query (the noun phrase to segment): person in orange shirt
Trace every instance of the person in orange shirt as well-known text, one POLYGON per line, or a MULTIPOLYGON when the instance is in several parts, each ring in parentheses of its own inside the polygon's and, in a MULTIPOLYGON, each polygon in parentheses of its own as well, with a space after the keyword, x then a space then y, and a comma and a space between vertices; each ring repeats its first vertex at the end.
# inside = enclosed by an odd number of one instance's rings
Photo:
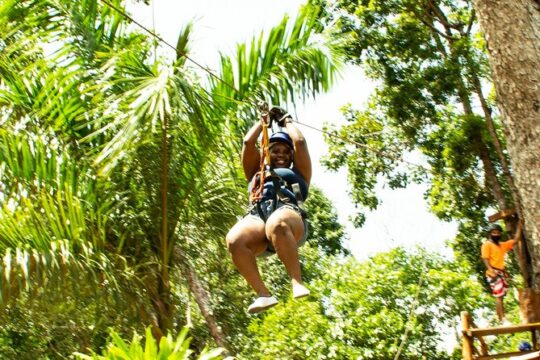
POLYGON ((481 256, 486 268, 486 275, 487 281, 496 300, 496 311, 499 319, 503 325, 510 325, 505 315, 503 300, 508 290, 508 281, 507 283, 508 274, 505 269, 505 259, 506 253, 512 249, 515 243, 519 240, 521 233, 521 222, 517 229, 515 238, 507 241, 500 242, 503 230, 501 226, 497 224, 490 225, 488 229, 488 240, 482 244, 481 251, 481 256))

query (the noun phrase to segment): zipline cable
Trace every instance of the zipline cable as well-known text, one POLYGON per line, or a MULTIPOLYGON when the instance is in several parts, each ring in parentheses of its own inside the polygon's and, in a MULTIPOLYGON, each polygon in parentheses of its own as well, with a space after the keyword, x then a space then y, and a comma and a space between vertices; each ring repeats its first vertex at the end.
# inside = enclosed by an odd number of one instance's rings
MULTIPOLYGON (((177 48, 169 43, 160 36, 140 23, 124 11, 112 4, 107 0, 99 0, 108 6, 130 21, 153 37, 163 44, 175 51, 177 55, 184 57, 198 67, 209 74, 212 77, 238 93, 240 92, 235 87, 224 80, 207 68, 187 55, 186 53, 178 51, 177 48)), ((369 146, 358 142, 318 128, 296 120, 295 122, 301 125, 312 129, 327 135, 341 140, 357 146, 365 148, 379 155, 382 155, 380 151, 369 146)), ((425 166, 407 161, 402 159, 401 162, 429 171, 425 166)), ((237 100, 221 95, 221 96, 233 101, 243 103, 248 103, 257 106, 259 105, 243 100, 237 100)), ((377 132, 366 134, 366 136, 372 136, 377 134, 377 132)))
POLYGON ((121 9, 120 9, 106 0, 99 0, 111 8, 143 30, 165 45, 174 50, 177 55, 184 57, 198 67, 206 72, 211 76, 237 92, 239 92, 236 88, 225 81, 215 74, 210 70, 191 58, 186 53, 178 51, 178 49, 174 46, 169 43, 160 36, 154 32, 143 25, 121 9))
MULTIPOLYGON (((349 139, 333 133, 324 130, 302 122, 295 120, 295 122, 301 125, 319 132, 339 139, 357 146, 367 148, 371 150, 368 145, 360 143, 354 140, 349 139)), ((366 135, 369 136, 376 133, 368 133, 370 134, 361 135, 364 136, 366 135)))
MULTIPOLYGON (((379 155, 382 155, 380 151, 369 146, 370 145, 360 143, 351 139, 343 137, 337 134, 326 131, 305 123, 295 120, 295 122, 301 125, 309 128, 324 134, 341 140, 357 146, 365 148, 379 155)), ((401 159, 402 162, 410 165, 416 167, 429 171, 425 166, 411 162, 407 161, 408 160, 401 159)), ((381 132, 377 132, 373 133, 369 133, 361 136, 371 136, 376 135, 381 132)))
MULTIPOLYGON (((180 52, 177 48, 170 44, 157 34, 140 23, 123 11, 106 0, 99 0, 113 9, 165 45, 174 50, 177 55, 184 57, 198 67, 209 74, 212 77, 238 93, 239 91, 232 85, 215 74, 207 68, 191 58, 186 53, 180 52)), ((423 282, 423 272, 421 272, 418 281, 417 290, 402 339, 394 360, 399 360, 400 355, 407 340, 410 329, 410 325, 414 318, 416 310, 418 306, 420 293, 423 282)), ((329 132, 299 121, 294 121, 301 125, 312 129, 332 137, 334 137, 351 144, 366 148, 380 155, 380 151, 374 149, 365 144, 362 144, 353 140, 329 132)), ((427 170, 423 165, 416 164, 402 159, 401 161, 410 165, 427 170)), ((382 133, 382 131, 373 133, 367 134, 365 136, 374 136, 382 133)), ((246 103, 246 101, 231 99, 235 102, 246 103)))

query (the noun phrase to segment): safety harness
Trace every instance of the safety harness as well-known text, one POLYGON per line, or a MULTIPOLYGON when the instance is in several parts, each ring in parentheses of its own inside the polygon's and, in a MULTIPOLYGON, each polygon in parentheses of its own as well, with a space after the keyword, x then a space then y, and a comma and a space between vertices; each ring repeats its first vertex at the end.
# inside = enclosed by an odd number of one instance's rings
POLYGON ((268 128, 272 128, 272 120, 269 116, 269 111, 268 104, 265 102, 258 105, 261 112, 262 128, 263 126, 260 149, 261 153, 260 160, 260 169, 255 175, 250 194, 250 211, 256 208, 257 213, 262 220, 266 222, 268 216, 282 204, 289 206, 296 210, 305 218, 307 214, 304 207, 302 192, 298 183, 291 184, 292 191, 295 197, 296 203, 295 205, 288 196, 284 194, 283 189, 287 184, 274 170, 271 166, 269 150, 269 141, 268 128), (264 183, 271 181, 275 192, 274 199, 265 199, 263 202, 264 183))

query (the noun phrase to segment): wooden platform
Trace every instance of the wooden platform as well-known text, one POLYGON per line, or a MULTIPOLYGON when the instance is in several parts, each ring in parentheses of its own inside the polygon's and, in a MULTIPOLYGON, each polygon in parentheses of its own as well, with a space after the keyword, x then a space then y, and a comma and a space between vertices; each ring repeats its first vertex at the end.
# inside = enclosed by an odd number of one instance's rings
POLYGON ((522 360, 535 360, 540 359, 539 351, 520 351, 516 352, 512 352, 508 353, 491 355, 474 357, 474 359, 482 360, 499 359, 522 360))
POLYGON ((540 323, 534 323, 530 324, 514 325, 506 326, 502 326, 486 328, 471 328, 467 330, 464 329, 463 332, 469 336, 473 336, 477 337, 482 336, 493 335, 510 334, 520 332, 531 331, 536 330, 540 330, 540 323))
POLYGON ((519 325, 503 326, 484 328, 477 328, 468 312, 462 312, 461 315, 463 330, 462 328, 463 342, 463 360, 483 360, 509 358, 515 360, 519 360, 540 359, 540 346, 535 332, 540 331, 540 323, 535 323, 519 325), (495 336, 506 334, 520 333, 521 332, 531 332, 531 344, 534 350, 519 352, 512 352, 500 354, 490 354, 487 344, 484 340, 484 336, 494 335, 495 336), (475 348, 475 338, 480 344, 480 349, 475 348))
POLYGON ((530 353, 529 354, 521 355, 522 353, 519 355, 508 358, 511 360, 535 360, 540 359, 540 351, 534 351, 530 353))

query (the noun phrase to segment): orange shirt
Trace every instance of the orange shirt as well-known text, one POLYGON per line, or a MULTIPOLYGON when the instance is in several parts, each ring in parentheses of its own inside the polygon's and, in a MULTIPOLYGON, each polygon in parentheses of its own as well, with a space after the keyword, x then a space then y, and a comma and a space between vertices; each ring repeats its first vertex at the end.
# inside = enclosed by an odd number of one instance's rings
POLYGON ((510 250, 511 250, 516 242, 517 241, 513 239, 503 242, 499 242, 498 245, 491 241, 487 241, 482 244, 481 251, 481 257, 488 260, 490 265, 498 269, 503 270, 505 267, 504 261, 505 259, 505 254, 510 250))

